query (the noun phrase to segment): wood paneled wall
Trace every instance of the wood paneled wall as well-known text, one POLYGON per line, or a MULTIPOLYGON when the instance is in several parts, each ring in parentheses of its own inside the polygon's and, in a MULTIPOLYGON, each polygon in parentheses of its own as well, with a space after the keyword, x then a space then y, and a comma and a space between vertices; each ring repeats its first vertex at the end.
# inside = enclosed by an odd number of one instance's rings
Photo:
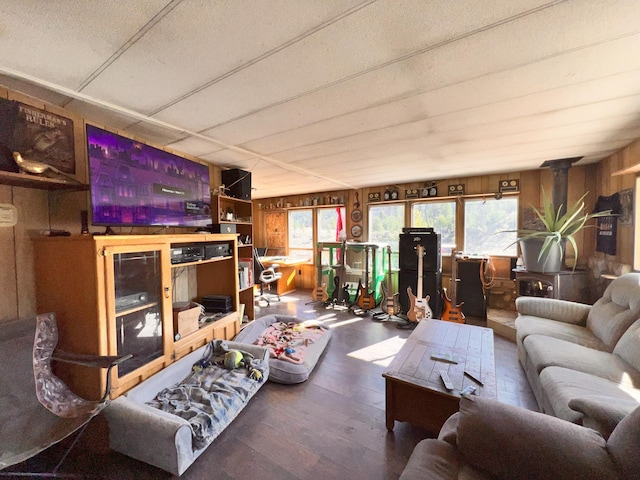
MULTIPOLYGON (((538 207, 542 205, 542 188, 551 196, 553 182, 551 169, 543 169, 505 174, 453 178, 438 181, 437 186, 440 200, 448 191, 448 185, 465 184, 465 196, 476 197, 485 195, 490 199, 499 189, 499 181, 504 180, 520 180, 520 213, 531 205, 538 207)), ((414 200, 404 200, 405 190, 412 189, 420 189, 431 182, 421 181, 402 185, 384 185, 351 191, 320 192, 312 194, 254 200, 263 207, 254 210, 256 217, 255 224, 260 227, 254 229, 256 245, 266 245, 264 217, 273 212, 283 212, 287 209, 270 209, 280 204, 290 203, 295 206, 305 203, 306 198, 344 197, 346 210, 346 231, 348 236, 353 223, 350 217, 357 192, 363 214, 363 236, 358 240, 367 241, 367 215, 368 197, 371 192, 383 194, 386 188, 398 188, 400 200, 395 202, 410 202, 414 200)), ((586 201, 586 211, 591 211, 600 192, 596 179, 597 165, 573 166, 568 173, 568 202, 572 203, 578 200, 584 193, 589 192, 586 201)), ((579 252, 579 263, 584 264, 595 249, 595 231, 591 229, 576 235, 579 252)), ((506 257, 495 257, 493 261, 499 278, 510 278, 510 259, 506 257)), ((316 281, 312 270, 303 274, 303 278, 298 279, 300 285, 311 289, 316 281)), ((451 258, 446 256, 443 260, 443 273, 450 275, 451 258)), ((460 215, 457 227, 459 244, 461 245, 463 227, 460 215)), ((410 208, 406 208, 406 225, 410 225, 410 208)), ((567 254, 570 260, 574 255, 570 247, 567 254)), ((377 202, 373 205, 383 204, 386 202, 377 202)))
MULTIPOLYGON (((18 211, 18 224, 14 227, 0 228, 0 287, 2 294, 0 305, 0 322, 18 318, 27 318, 36 315, 35 289, 32 239, 44 230, 55 229, 66 230, 75 235, 81 232, 81 211, 90 209, 90 198, 88 192, 50 191, 4 185, 0 185, 0 203, 14 204, 18 211)), ((18 101, 72 119, 74 123, 74 142, 76 166, 75 178, 84 183, 88 183, 88 165, 86 156, 85 121, 99 125, 89 119, 85 119, 61 108, 0 86, 0 97, 18 101)), ((144 234, 158 232, 157 228, 124 228, 114 229, 118 233, 144 234)), ((220 168, 210 164, 211 186, 220 185, 220 168)), ((184 229, 165 229, 162 233, 185 233, 184 229)), ((61 292, 66 288, 78 288, 78 285, 66 285, 61 277, 61 292)), ((91 232, 103 232, 105 227, 94 227, 90 226, 91 232)), ((177 152, 172 152, 197 161, 202 161, 196 158, 177 152)), ((106 126, 100 125, 104 128, 117 131, 106 126)), ((74 259, 69 257, 68 261, 72 263, 74 259)))
MULTIPOLYGON (((0 185, 0 203, 14 204, 18 210, 18 224, 12 228, 0 228, 0 286, 3 298, 0 304, 0 321, 32 316, 36 313, 32 238, 44 229, 65 229, 76 235, 80 233, 80 211, 89 209, 89 196, 87 192, 57 192, 0 185)), ((572 167, 569 171, 569 202, 573 202, 588 190, 587 210, 591 211, 598 195, 608 195, 634 187, 636 173, 612 176, 613 173, 640 165, 640 140, 596 164, 572 167)), ((551 193, 552 179, 549 168, 524 172, 448 179, 437 181, 440 195, 446 191, 449 184, 464 183, 468 195, 491 195, 498 190, 499 179, 520 179, 520 206, 522 210, 530 204, 541 205, 541 186, 551 193)), ((293 206, 303 205, 307 197, 317 197, 327 203, 327 197, 343 198, 346 209, 346 232, 350 231, 352 224, 350 216, 357 193, 364 215, 361 223, 364 233, 360 240, 365 241, 367 229, 367 198, 370 191, 383 193, 388 184, 351 191, 343 190, 269 199, 254 200, 264 208, 254 208, 254 244, 259 247, 265 244, 266 234, 265 213, 270 211, 269 207, 289 203, 293 206)), ((610 263, 633 264, 634 232, 633 225, 618 225, 618 252, 616 256, 606 256, 595 252, 595 233, 592 228, 578 236, 580 264, 590 257, 604 258, 610 263)), ((0 96, 20 101, 73 119, 76 133, 75 143, 77 176, 80 181, 87 182, 88 176, 84 135, 84 120, 71 112, 30 97, 0 87, 0 96)), ((315 272, 312 266, 302 266, 299 286, 312 288, 315 282, 315 272)), ((509 260, 497 259, 496 264, 498 278, 509 278, 509 260)), ((425 180, 416 182, 397 186, 402 200, 406 189, 425 187, 425 180)), ((220 168, 211 165, 211 186, 220 185, 220 168)), ((127 229, 125 233, 153 233, 148 229, 127 229)), ((450 272, 450 259, 444 258, 443 271, 450 272)), ((93 227, 91 231, 100 231, 103 227, 93 227)))

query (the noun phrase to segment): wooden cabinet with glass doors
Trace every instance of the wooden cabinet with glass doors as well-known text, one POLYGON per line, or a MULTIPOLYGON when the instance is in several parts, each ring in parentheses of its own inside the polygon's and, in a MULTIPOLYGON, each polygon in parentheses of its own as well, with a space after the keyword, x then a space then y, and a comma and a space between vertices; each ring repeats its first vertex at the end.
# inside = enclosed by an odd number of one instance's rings
MULTIPOLYGON (((215 338, 231 339, 240 329, 238 285, 237 235, 215 234, 186 234, 182 235, 140 235, 49 237, 37 238, 34 243, 37 313, 55 312, 59 330, 59 348, 70 352, 100 355, 122 355, 131 353, 134 357, 114 369, 112 380, 112 399, 178 359, 215 338), (181 338, 175 333, 172 304, 177 301, 198 301, 203 295, 223 295, 232 298, 233 309, 214 321, 199 324, 196 331, 181 338), (224 255, 176 263, 171 262, 171 247, 185 244, 197 246, 213 245, 222 247, 224 255), (186 286, 176 285, 182 281, 186 286)), ((57 372, 77 394, 89 398, 99 398, 105 389, 105 372, 77 366, 57 365, 57 372)))

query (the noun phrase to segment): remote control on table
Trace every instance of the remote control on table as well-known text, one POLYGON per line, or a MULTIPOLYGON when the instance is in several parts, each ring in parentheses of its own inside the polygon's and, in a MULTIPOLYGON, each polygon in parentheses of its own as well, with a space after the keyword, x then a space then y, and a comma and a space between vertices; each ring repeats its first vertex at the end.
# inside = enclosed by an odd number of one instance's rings
POLYGON ((478 378, 466 370, 465 369, 464 374, 473 380, 481 386, 483 386, 484 385, 482 381, 478 378))
POLYGON ((452 354, 444 353, 433 353, 435 354, 431 354, 430 358, 433 359, 455 364, 458 364, 458 361, 456 357, 451 355, 452 354))
POLYGON ((454 386, 446 370, 440 370, 439 374, 440 374, 441 379, 446 389, 450 391, 454 390, 454 386))
POLYGON ((475 394, 477 390, 477 387, 469 385, 463 389, 462 389, 460 393, 462 396, 475 394))

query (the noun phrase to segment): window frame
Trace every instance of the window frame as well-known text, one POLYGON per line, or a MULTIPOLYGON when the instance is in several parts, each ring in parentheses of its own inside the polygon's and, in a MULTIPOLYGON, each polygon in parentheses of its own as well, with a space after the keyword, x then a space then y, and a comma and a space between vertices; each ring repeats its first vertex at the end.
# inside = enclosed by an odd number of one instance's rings
POLYGON ((442 234, 435 225, 427 225, 427 227, 433 227, 435 232, 441 234, 441 256, 450 256, 455 251, 458 244, 458 223, 459 211, 458 206, 459 202, 456 198, 448 197, 435 197, 430 199, 423 199, 416 201, 410 202, 409 217, 409 225, 412 227, 421 227, 421 225, 414 225, 414 207, 418 207, 424 205, 437 203, 442 204, 454 204, 453 221, 453 226, 454 230, 453 235, 453 244, 450 250, 444 251, 444 243, 442 240, 442 234))
MULTIPOLYGON (((465 253, 472 254, 487 255, 493 257, 498 257, 513 258, 518 257, 517 233, 513 232, 513 239, 514 243, 510 247, 509 251, 503 250, 497 253, 491 252, 476 252, 468 251, 467 246, 468 245, 467 230, 469 223, 467 220, 467 205, 472 203, 483 202, 495 202, 509 200, 516 200, 516 215, 513 230, 517 230, 520 224, 520 201, 519 194, 515 195, 511 195, 498 197, 494 196, 481 196, 465 197, 463 200, 463 208, 459 209, 461 214, 461 223, 462 229, 460 233, 461 243, 465 253)), ((499 228, 496 232, 507 229, 499 228)), ((511 240, 507 240, 507 242, 511 243, 511 240)), ((507 228, 510 230, 513 228, 507 228)))

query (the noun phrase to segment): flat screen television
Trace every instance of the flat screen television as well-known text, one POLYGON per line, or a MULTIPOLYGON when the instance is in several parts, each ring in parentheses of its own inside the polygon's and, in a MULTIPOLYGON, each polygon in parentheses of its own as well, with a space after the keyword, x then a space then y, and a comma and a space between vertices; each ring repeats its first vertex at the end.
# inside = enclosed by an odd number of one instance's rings
POLYGON ((91 125, 86 125, 86 132, 93 224, 109 226, 140 226, 193 227, 206 226, 212 223, 210 203, 210 183, 208 166, 196 162, 91 125))

